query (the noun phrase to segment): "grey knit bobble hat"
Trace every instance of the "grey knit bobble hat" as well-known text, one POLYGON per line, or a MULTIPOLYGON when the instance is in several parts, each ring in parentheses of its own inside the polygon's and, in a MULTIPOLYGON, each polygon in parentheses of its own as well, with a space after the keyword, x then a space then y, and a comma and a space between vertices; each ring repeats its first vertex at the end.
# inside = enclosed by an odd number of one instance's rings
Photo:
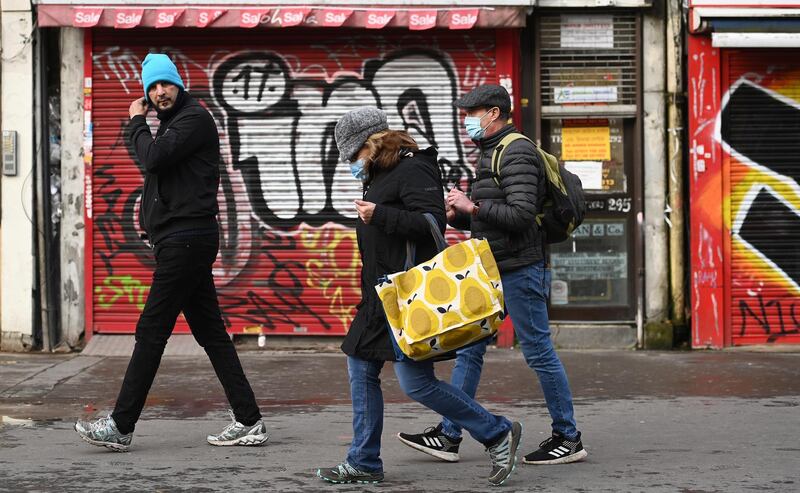
POLYGON ((341 161, 352 161, 355 156, 370 136, 381 131, 389 130, 386 113, 376 107, 364 106, 350 111, 340 118, 335 128, 334 134, 341 161))

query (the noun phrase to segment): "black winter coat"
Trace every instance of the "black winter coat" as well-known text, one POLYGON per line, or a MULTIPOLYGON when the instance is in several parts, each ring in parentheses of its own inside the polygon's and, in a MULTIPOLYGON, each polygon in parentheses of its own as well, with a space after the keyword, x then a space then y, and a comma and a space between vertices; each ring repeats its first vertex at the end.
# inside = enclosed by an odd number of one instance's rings
POLYGON ((361 280, 362 299, 357 307, 357 312, 341 347, 346 354, 363 359, 390 361, 395 359, 387 323, 375 287, 379 277, 404 270, 406 251, 406 240, 411 239, 417 246, 415 264, 429 260, 438 253, 428 222, 422 214, 426 212, 433 214, 444 233, 446 222, 443 187, 435 149, 414 152, 414 157, 404 157, 391 169, 372 170, 371 181, 364 195, 364 200, 377 204, 369 225, 359 220, 357 226, 358 246, 362 261, 361 280))
POLYGON ((484 238, 488 240, 500 272, 509 272, 539 262, 544 258, 543 237, 534 218, 540 209, 545 192, 542 163, 532 143, 524 139, 515 140, 504 152, 499 175, 500 186, 495 182, 491 167, 492 154, 495 148, 505 136, 512 132, 518 132, 515 127, 508 125, 496 134, 477 142, 480 153, 470 197, 473 202, 479 204, 478 217, 472 217, 468 214, 458 214, 451 225, 460 229, 470 229, 473 238, 484 238))
POLYGON ((155 244, 168 235, 181 231, 218 228, 216 216, 218 212, 217 195, 220 177, 219 167, 220 159, 219 138, 215 122, 209 112, 187 93, 182 92, 173 108, 158 115, 161 122, 154 139, 144 116, 137 115, 131 119, 127 134, 128 144, 144 173, 144 184, 139 215, 140 227, 145 230, 151 243, 155 244))

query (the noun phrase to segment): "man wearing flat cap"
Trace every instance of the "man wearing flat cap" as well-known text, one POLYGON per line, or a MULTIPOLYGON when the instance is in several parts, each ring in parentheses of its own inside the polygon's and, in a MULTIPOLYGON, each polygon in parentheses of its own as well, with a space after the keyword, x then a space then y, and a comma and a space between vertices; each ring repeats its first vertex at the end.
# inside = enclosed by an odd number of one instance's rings
MULTIPOLYGON (((455 188, 450 191, 446 199, 448 223, 455 228, 471 230, 471 236, 488 240, 500 270, 506 309, 512 320, 517 338, 528 366, 536 372, 552 421, 552 434, 538 449, 525 456, 524 463, 537 465, 570 463, 582 460, 586 455, 574 417, 572 397, 566 373, 551 342, 547 306, 550 289, 550 271, 545 260, 545 241, 536 220, 546 194, 547 181, 543 165, 533 143, 523 138, 513 140, 504 150, 497 174, 492 171, 492 159, 495 149, 507 136, 518 131, 509 121, 511 110, 511 101, 507 90, 500 85, 486 84, 474 89, 455 102, 455 106, 465 111, 465 131, 481 151, 470 196, 455 188)), ((461 429, 445 418, 439 425, 419 434, 399 433, 399 439, 408 446, 443 460, 454 462, 459 459, 458 450, 461 440, 461 429)), ((451 382, 470 396, 475 395, 479 381, 486 347, 485 342, 459 351, 451 382)))

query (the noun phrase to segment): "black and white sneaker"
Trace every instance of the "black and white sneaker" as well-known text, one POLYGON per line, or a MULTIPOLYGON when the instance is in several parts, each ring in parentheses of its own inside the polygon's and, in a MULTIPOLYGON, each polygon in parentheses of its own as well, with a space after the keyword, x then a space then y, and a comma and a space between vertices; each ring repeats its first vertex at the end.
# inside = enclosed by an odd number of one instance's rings
POLYGON ((398 433, 398 439, 403 443, 414 449, 448 462, 456 462, 460 459, 458 451, 462 438, 453 438, 449 437, 442 432, 441 424, 434 428, 432 427, 427 428, 424 433, 418 434, 414 434, 398 433))
POLYGON ((524 457, 524 463, 529 464, 542 465, 565 464, 579 461, 585 458, 589 454, 583 447, 581 439, 581 435, 579 432, 575 441, 566 440, 565 437, 558 433, 554 433, 551 437, 540 443, 540 448, 524 457))
POLYGON ((321 468, 317 470, 317 476, 325 481, 336 484, 356 483, 365 484, 377 484, 384 480, 384 472, 372 472, 362 471, 352 466, 346 461, 332 468, 321 468))

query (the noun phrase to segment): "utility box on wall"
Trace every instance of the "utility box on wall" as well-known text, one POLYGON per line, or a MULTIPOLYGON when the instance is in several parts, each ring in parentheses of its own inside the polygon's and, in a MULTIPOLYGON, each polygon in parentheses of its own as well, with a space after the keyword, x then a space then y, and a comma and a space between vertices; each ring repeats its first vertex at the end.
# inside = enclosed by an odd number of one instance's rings
POLYGON ((13 130, 4 130, 2 134, 2 165, 3 175, 8 176, 15 176, 18 174, 17 157, 17 132, 13 130))

